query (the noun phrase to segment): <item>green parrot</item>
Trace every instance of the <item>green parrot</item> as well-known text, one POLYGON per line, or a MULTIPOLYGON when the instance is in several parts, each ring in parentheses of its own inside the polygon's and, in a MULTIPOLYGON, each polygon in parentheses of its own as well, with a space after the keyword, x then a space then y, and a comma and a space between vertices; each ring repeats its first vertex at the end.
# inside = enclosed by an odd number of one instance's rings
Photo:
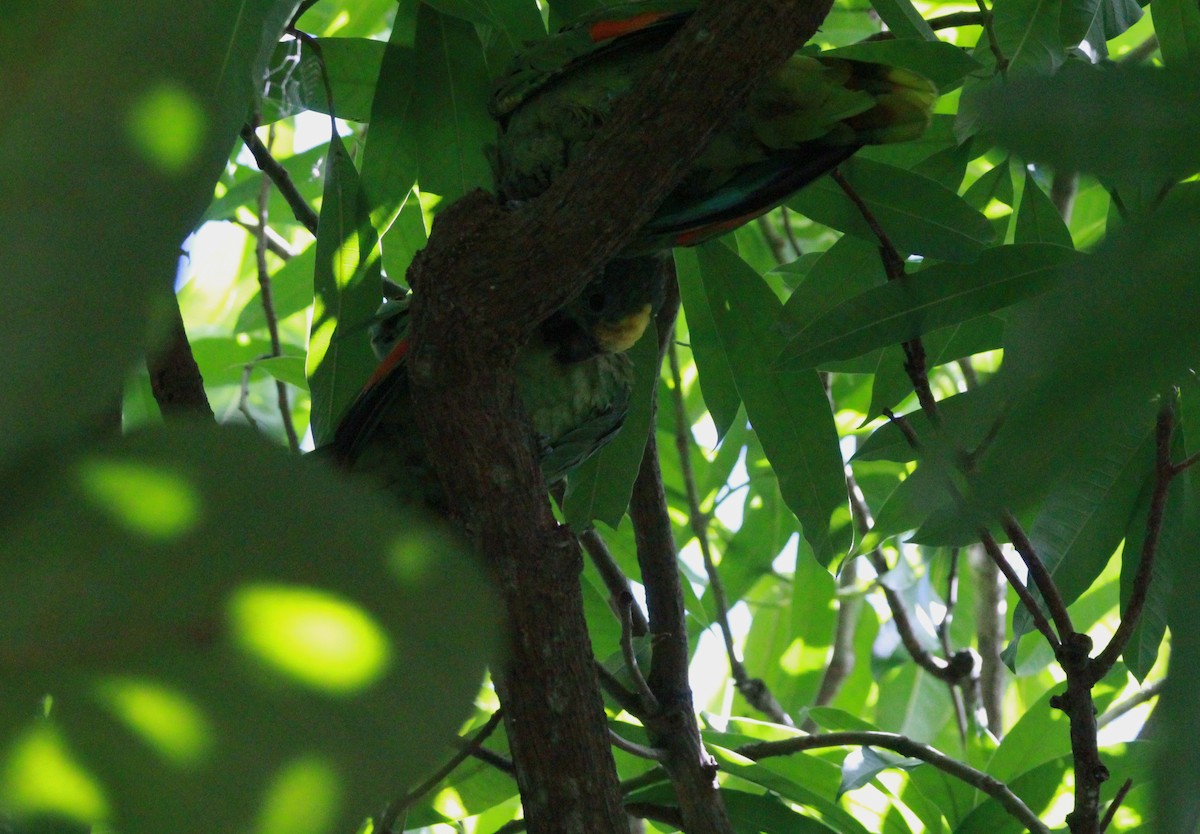
MULTIPOLYGON (((577 297, 543 323, 517 357, 517 391, 533 425, 539 449, 541 467, 548 485, 561 480, 613 438, 625 419, 633 378, 632 364, 625 352, 639 339, 663 300, 661 258, 617 259, 577 297)), ((342 468, 377 478, 404 503, 422 503, 442 513, 447 509, 421 437, 413 425, 413 405, 405 362, 409 346, 407 335, 410 295, 385 301, 370 326, 371 344, 381 363, 342 416, 331 442, 319 451, 342 468)))
MULTIPOLYGON (((780 204, 786 197, 835 167, 864 145, 906 141, 920 137, 928 125, 937 90, 931 82, 914 72, 880 64, 796 53, 775 73, 754 90, 744 111, 716 136, 624 254, 630 255, 698 243, 737 227, 780 204)), ((609 117, 615 103, 655 64, 658 52, 691 15, 696 3, 676 0, 651 0, 614 5, 592 13, 518 54, 495 87, 489 108, 500 127, 499 140, 491 155, 497 187, 503 200, 518 202, 541 194, 609 117)))

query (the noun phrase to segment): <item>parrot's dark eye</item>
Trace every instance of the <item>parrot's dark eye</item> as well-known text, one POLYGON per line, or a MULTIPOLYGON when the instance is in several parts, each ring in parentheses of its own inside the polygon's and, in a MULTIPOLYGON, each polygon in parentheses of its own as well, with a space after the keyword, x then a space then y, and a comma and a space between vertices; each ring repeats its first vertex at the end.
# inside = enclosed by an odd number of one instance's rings
POLYGON ((605 307, 605 297, 603 293, 597 292, 589 296, 588 301, 589 308, 594 312, 601 312, 605 307))

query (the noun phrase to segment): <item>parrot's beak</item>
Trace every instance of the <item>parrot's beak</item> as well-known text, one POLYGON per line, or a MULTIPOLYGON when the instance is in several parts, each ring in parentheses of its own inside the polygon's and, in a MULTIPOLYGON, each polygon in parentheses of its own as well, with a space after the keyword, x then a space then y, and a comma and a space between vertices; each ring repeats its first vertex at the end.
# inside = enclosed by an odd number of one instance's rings
POLYGON ((632 347, 642 336, 652 317, 652 305, 646 304, 642 308, 615 322, 600 322, 595 326, 593 333, 602 350, 609 353, 621 353, 632 347))

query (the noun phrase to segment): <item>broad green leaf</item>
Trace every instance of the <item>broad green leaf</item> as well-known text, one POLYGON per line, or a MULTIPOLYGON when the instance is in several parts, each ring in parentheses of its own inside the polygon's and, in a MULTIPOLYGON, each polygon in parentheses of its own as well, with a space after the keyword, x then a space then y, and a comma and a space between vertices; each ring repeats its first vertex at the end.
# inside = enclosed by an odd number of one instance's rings
POLYGON ((1138 0, 1101 0, 1097 3, 1092 0, 1064 0, 1062 31, 1065 46, 1075 46, 1071 40, 1083 26, 1087 27, 1084 39, 1101 58, 1108 57, 1108 41, 1119 36, 1131 28, 1142 18, 1143 12, 1138 0))
MULTIPOLYGON (((1043 75, 1052 71, 1063 63, 1066 57, 1060 33, 1060 12, 1062 0, 999 0, 992 6, 992 26, 1000 51, 1008 62, 1009 72, 1013 75, 1043 75)), ((981 58, 986 51, 986 37, 976 49, 981 58)))
MULTIPOLYGON (((1182 575, 1194 568, 1188 543, 1194 540, 1200 521, 1198 516, 1193 471, 1189 471, 1174 479, 1168 494, 1156 549, 1152 577, 1140 619, 1122 655, 1127 668, 1139 681, 1143 681, 1158 658, 1160 647, 1168 625, 1179 626, 1168 622, 1169 609, 1171 596, 1182 575)), ((1121 586, 1121 614, 1126 612, 1143 554, 1153 483, 1148 481, 1139 500, 1139 505, 1129 523, 1122 559, 1121 586)), ((1182 458, 1178 451, 1182 446, 1177 437, 1175 459, 1182 458)))
MULTIPOLYGON (((316 263, 316 248, 310 245, 303 251, 291 258, 270 277, 272 306, 276 320, 280 321, 307 308, 313 302, 313 279, 316 263)), ((245 305, 239 314, 235 326, 235 333, 246 333, 261 330, 268 326, 261 294, 256 293, 245 305)))
POLYGON ((1040 244, 1003 246, 983 251, 977 263, 970 265, 940 264, 867 291, 834 307, 802 330, 789 334, 789 341, 778 361, 782 367, 796 369, 816 366, 832 360, 844 359, 916 338, 932 330, 979 317, 1049 290, 1062 280, 1063 268, 1077 258, 1072 249, 1040 244))
POLYGON ((1046 194, 1041 190, 1031 172, 1027 171, 1020 206, 1017 212, 1014 234, 1015 244, 1040 243, 1058 245, 1069 249, 1073 248, 1072 238, 1057 209, 1046 194))
POLYGON ((116 7, 86 4, 69 8, 38 4, 22 9, 6 7, 0 74, 7 116, 0 127, 0 220, 6 242, 0 248, 0 271, 7 294, 0 325, 0 378, 10 393, 0 406, 0 422, 5 428, 0 457, 62 435, 93 430, 118 401, 128 370, 143 357, 153 304, 176 273, 180 245, 201 216, 254 98, 255 85, 292 6, 270 0, 161 3, 150 0, 131 0, 116 7))
POLYGON ((1090 172, 1118 182, 1147 182, 1153 189, 1200 169, 1200 147, 1190 139, 1200 131, 1200 84, 1194 70, 1174 70, 1132 65, 1093 66, 1072 61, 1051 77, 1017 78, 981 91, 977 97, 965 103, 996 136, 997 141, 1029 159, 1047 163, 1059 170, 1090 172))
POLYGON ((385 44, 370 38, 317 38, 315 47, 307 41, 291 40, 278 45, 273 56, 265 94, 263 98, 263 123, 270 123, 306 110, 329 114, 331 109, 338 118, 358 122, 371 122, 371 103, 374 96, 385 44), (326 77, 332 92, 332 100, 325 84, 326 77))
MULTIPOLYGON (((447 0, 425 0, 429 5, 440 12, 478 25, 490 27, 503 46, 499 54, 506 57, 520 51, 526 43, 542 38, 547 34, 536 4, 531 0, 447 0)), ((498 74, 505 67, 494 66, 492 75, 498 74)))
POLYGON ((490 75, 483 56, 482 46, 472 25, 458 18, 449 17, 422 3, 419 11, 416 41, 416 60, 412 102, 409 115, 417 155, 421 190, 439 195, 447 204, 476 188, 490 186, 492 178, 483 150, 485 143, 494 142, 496 129, 487 112, 487 102, 490 91, 490 75))
POLYGON ((871 5, 889 29, 901 38, 918 38, 928 41, 937 41, 935 33, 910 0, 872 0, 871 5))
POLYGON ((297 831, 321 834, 350 831, 428 771, 467 713, 495 644, 494 613, 481 572, 461 541, 422 517, 400 515, 380 495, 363 490, 317 462, 299 460, 243 431, 191 423, 82 449, 59 448, 7 471, 8 503, 22 511, 9 517, 0 538, 9 593, 0 611, 6 692, 0 703, 0 807, 22 819, 55 812, 84 824, 98 822, 126 832, 297 831))
POLYGON ((943 91, 957 85, 969 74, 980 69, 981 65, 961 49, 950 44, 930 38, 901 37, 893 40, 880 40, 843 47, 821 53, 833 57, 841 57, 874 62, 901 67, 921 73, 943 91))
POLYGON ((823 386, 815 372, 776 373, 770 368, 783 342, 774 326, 782 306, 760 277, 723 244, 714 241, 696 249, 705 295, 703 300, 716 325, 719 340, 752 424, 775 471, 783 497, 803 526, 805 536, 822 564, 828 564, 844 545, 831 536, 830 516, 846 502, 844 476, 831 411, 823 386))
POLYGON ((1194 555, 1200 545, 1200 537, 1194 525, 1188 532, 1185 547, 1192 560, 1177 578, 1170 603, 1169 619, 1172 627, 1171 657, 1167 685, 1155 714, 1160 718, 1161 737, 1166 742, 1158 749, 1154 785, 1156 798, 1153 804, 1159 814, 1154 831, 1158 834, 1192 834, 1200 814, 1200 795, 1195 788, 1200 782, 1200 747, 1189 742, 1200 733, 1200 711, 1196 707, 1196 694, 1200 689, 1200 612, 1195 602, 1200 596, 1200 571, 1195 570, 1194 555))
POLYGON ((1155 33, 1158 37, 1164 62, 1169 68, 1192 69, 1200 62, 1200 8, 1186 0, 1155 0, 1153 7, 1155 33))
POLYGON ((965 202, 972 207, 982 212, 994 200, 1012 206, 1014 202, 1013 187, 1008 161, 1005 160, 997 164, 982 175, 969 187, 963 196, 965 202))
POLYGON ((922 760, 903 757, 888 751, 877 751, 869 747, 864 747, 857 755, 853 752, 844 760, 842 768, 842 782, 839 788, 839 796, 868 784, 879 774, 886 770, 893 769, 908 770, 923 764, 922 760))
MULTIPOLYGON (((896 247, 903 253, 913 253, 936 259, 959 262, 972 262, 993 238, 993 232, 986 218, 966 204, 960 197, 931 180, 908 171, 861 158, 852 158, 840 166, 841 172, 896 247)), ((788 205, 815 220, 871 242, 877 242, 877 238, 858 208, 830 178, 822 178, 790 199, 788 205)))
MULTIPOLYGON (((1154 429, 1152 415, 1143 413, 1138 420, 1132 415, 1120 433, 1115 433, 1094 458, 1090 457, 1064 469, 1058 483, 1042 503, 1037 518, 1028 533, 1034 549, 1051 575, 1066 604, 1070 605, 1084 593, 1101 574, 1126 533, 1141 493, 1153 471, 1154 447, 1154 429)), ((1027 609, 1022 607, 1013 612, 1013 640, 1019 640, 1032 629, 1032 618, 1027 609)))
POLYGON ((830 799, 838 782, 838 767, 809 753, 799 753, 786 757, 768 758, 756 763, 746 759, 735 752, 710 743, 709 749, 719 763, 722 771, 767 788, 787 800, 815 810, 841 834, 867 834, 867 829, 850 814, 830 799))
MULTIPOLYGON (((1070 758, 1063 756, 1044 763, 1010 780, 1008 786, 1035 814, 1042 815, 1049 807, 1054 798, 1063 792, 1063 781, 1070 768, 1070 758)), ((1028 829, 996 800, 990 797, 980 797, 981 801, 955 830, 955 834, 1024 834, 1028 829)), ((1064 728, 1056 728, 1056 731, 1065 732, 1064 728)))
POLYGON ((879 702, 876 709, 876 723, 885 731, 897 732, 923 742, 930 743, 946 724, 953 721, 953 708, 947 686, 913 664, 908 664, 893 672, 886 673, 879 681, 880 689, 879 702))
MULTIPOLYGON (((215 220, 233 220, 239 217, 238 208, 246 206, 257 212, 257 202, 262 186, 263 173, 255 167, 239 166, 231 179, 222 178, 221 183, 225 187, 221 195, 212 200, 197 224, 215 220)), ((287 173, 292 184, 303 199, 311 205, 321 196, 323 181, 321 171, 326 153, 325 147, 320 145, 304 152, 276 159, 287 173)), ((291 207, 276 188, 272 186, 269 190, 268 207, 269 222, 273 226, 297 223, 291 207)))
POLYGON ((630 498, 645 450, 651 423, 654 389, 659 376, 658 333, 652 325, 645 332, 629 353, 635 368, 634 384, 624 425, 614 439, 598 453, 569 475, 564 510, 567 521, 576 530, 586 530, 596 518, 614 529, 619 525, 628 508, 630 498))
MULTIPOLYGON (((418 162, 413 129, 408 122, 414 82, 416 58, 415 45, 418 9, 417 0, 404 0, 398 4, 389 40, 382 55, 378 83, 372 103, 372 118, 362 156, 360 185, 371 220, 372 231, 381 236, 386 236, 398 214, 410 198, 418 171, 418 162)), ((403 276, 393 275, 395 281, 403 276)))
MULTIPOLYGON (((1200 308, 1200 241, 1193 231, 1200 218, 1200 188, 1178 188, 1153 217, 1128 224, 1092 256, 1072 267, 1057 288, 1018 307, 1009 317, 1004 366, 980 393, 979 406, 998 420, 994 438, 979 461, 978 493, 984 502, 981 513, 995 501, 1011 507, 1030 505, 1052 485, 1065 460, 1096 453, 1131 411, 1143 409, 1157 393, 1182 378, 1200 359, 1200 331, 1195 327, 1194 310, 1200 308), (1134 280, 1133 276, 1152 276, 1154 280, 1134 280), (1072 432, 1061 432, 1063 425, 1073 425, 1072 432)), ((952 444, 961 428, 955 423, 945 423, 947 438, 952 444)))
POLYGON ((380 283, 369 274, 369 263, 363 263, 373 249, 374 232, 370 227, 356 169, 340 137, 335 133, 331 137, 325 187, 316 244, 315 301, 306 369, 312 396, 312 431, 316 445, 322 446, 331 438, 341 412, 360 389, 377 363, 367 339, 356 336, 374 315, 382 297, 380 283))
POLYGON ((721 799, 737 834, 819 834, 835 831, 819 821, 798 813, 772 794, 759 795, 727 789, 721 789, 721 799))
MULTIPOLYGON (((211 337, 192 340, 192 351, 207 386, 240 385, 246 368, 271 354, 271 342, 266 338, 211 337)), ((293 349, 285 348, 285 355, 303 356, 293 349)))
POLYGON ((689 346, 695 359, 700 388, 716 428, 718 439, 725 437, 737 416, 741 405, 741 399, 712 314, 709 308, 704 291, 698 258, 694 249, 678 248, 674 252, 676 272, 685 309, 689 346))

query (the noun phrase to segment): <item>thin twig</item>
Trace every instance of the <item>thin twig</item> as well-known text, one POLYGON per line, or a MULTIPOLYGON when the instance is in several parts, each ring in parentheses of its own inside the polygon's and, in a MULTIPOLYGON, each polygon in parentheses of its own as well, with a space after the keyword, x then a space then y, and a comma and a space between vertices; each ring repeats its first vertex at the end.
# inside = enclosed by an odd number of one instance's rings
POLYGON ((236 218, 230 221, 242 228, 255 237, 265 234, 268 251, 285 261, 295 257, 295 253, 288 244, 286 240, 272 229, 268 227, 265 228, 257 224, 236 218))
POLYGON ((1092 681, 1099 681, 1108 673, 1126 647, 1139 621, 1153 577, 1153 569, 1161 534, 1170 484, 1179 470, 1171 462, 1171 443, 1174 430, 1174 395, 1165 397, 1156 421, 1156 479, 1150 502, 1141 554, 1131 593, 1117 629, 1102 652, 1091 660, 1089 671, 1092 681))
POLYGON ((627 592, 619 601, 619 611, 622 630, 620 643, 627 670, 634 684, 642 708, 641 715, 657 713, 660 707, 658 700, 650 688, 641 671, 633 644, 632 611, 635 604, 632 594, 627 592))
MULTIPOLYGON (((282 355, 277 318, 274 307, 270 276, 266 257, 268 236, 266 232, 256 235, 255 253, 260 296, 271 344, 271 357, 278 357, 282 355)), ((291 416, 287 386, 281 379, 275 379, 277 400, 281 420, 290 449, 295 453, 299 451, 300 443, 291 416)), ((257 208, 260 229, 267 230, 269 221, 268 213, 270 182, 265 176, 260 183, 257 208)), ((273 125, 268 132, 267 149, 269 153, 273 142, 275 133, 273 125)))
POLYGON ((240 135, 247 148, 255 158, 256 163, 265 176, 273 182, 292 210, 296 220, 306 227, 311 234, 316 234, 319 217, 299 192, 286 169, 274 158, 256 134, 252 126, 248 124, 242 127, 240 135))
POLYGON ((1127 778, 1118 791, 1114 798, 1110 803, 1100 824, 1099 830, 1101 834, 1105 832, 1111 824, 1114 818, 1116 813, 1132 786, 1133 782, 1132 778, 1127 778))
POLYGON ((610 728, 609 733, 612 744, 619 749, 638 757, 649 760, 659 762, 664 761, 666 757, 663 751, 625 739, 610 728))
POLYGON ((1012 514, 1006 511, 1002 514, 1001 525, 1027 568, 1030 579, 1043 598, 1060 635, 1075 634, 1075 629, 1066 604, 1052 576, 1020 524, 1012 514))
POLYGON ((1061 641, 1044 615, 1036 599, 1005 557, 999 544, 989 531, 981 529, 978 534, 985 551, 999 569, 1011 587, 1013 587, 1022 603, 1029 612, 1035 628, 1044 636, 1056 653, 1061 648, 1061 641))
POLYGON ((689 507, 689 517, 693 533, 698 541, 717 613, 717 623, 722 635, 736 688, 751 705, 778 723, 793 727, 793 721, 770 692, 764 681, 750 677, 737 651, 728 619, 728 605, 723 584, 716 566, 708 538, 708 518, 701 509, 690 458, 690 433, 686 418, 686 410, 682 390, 682 379, 677 349, 673 341, 667 346, 667 355, 671 372, 676 444, 689 507))
POLYGON ((983 24, 988 40, 990 50, 995 58, 997 71, 1002 77, 1006 77, 1009 61, 1004 55, 994 31, 992 14, 986 7, 984 0, 975 0, 981 14, 987 16, 983 24))
POLYGON ((627 813, 634 817, 662 822, 677 829, 683 829, 683 819, 681 813, 677 807, 644 802, 631 802, 624 805, 627 813))
POLYGON ((428 779, 403 796, 389 804, 379 821, 378 831, 390 834, 397 820, 417 799, 433 790, 472 754, 473 750, 480 748, 482 744, 498 727, 503 717, 502 710, 496 710, 488 720, 472 737, 468 744, 456 753, 428 779))
POLYGON ((629 607, 632 620, 632 633, 634 637, 642 637, 648 633, 649 628, 645 613, 636 599, 632 597, 630 581, 619 566, 603 538, 593 527, 578 535, 581 544, 590 557, 609 593, 609 603, 615 615, 620 616, 621 601, 625 595, 629 595, 629 607))
POLYGON ((867 746, 888 749, 907 757, 919 759, 976 788, 997 800, 1008 813, 1021 822, 1031 832, 1038 834, 1050 834, 1050 829, 1040 821, 1035 813, 1003 782, 931 747, 899 734, 871 731, 856 732, 839 732, 790 738, 778 741, 760 742, 741 746, 734 752, 756 761, 768 757, 788 755, 802 751, 841 746, 867 746))
POLYGON ((777 263, 785 263, 785 251, 787 244, 785 240, 773 229, 766 215, 761 215, 756 221, 760 231, 772 252, 772 254, 777 263))
POLYGON ((795 258, 799 258, 803 252, 794 230, 792 216, 786 206, 780 206, 780 214, 784 233, 793 250, 795 258))
POLYGON ((642 701, 637 694, 629 689, 601 663, 597 660, 595 667, 601 685, 604 690, 622 709, 639 718, 644 718, 642 701))
POLYGON ((1115 705, 1097 718, 1097 727, 1103 727, 1126 714, 1141 705, 1159 696, 1165 687, 1167 679, 1163 678, 1143 688, 1127 699, 1115 705))
POLYGON ((1158 51, 1160 45, 1159 40, 1156 34, 1152 34, 1136 46, 1123 55, 1118 60, 1119 63, 1140 63, 1146 60, 1152 56, 1158 51))

